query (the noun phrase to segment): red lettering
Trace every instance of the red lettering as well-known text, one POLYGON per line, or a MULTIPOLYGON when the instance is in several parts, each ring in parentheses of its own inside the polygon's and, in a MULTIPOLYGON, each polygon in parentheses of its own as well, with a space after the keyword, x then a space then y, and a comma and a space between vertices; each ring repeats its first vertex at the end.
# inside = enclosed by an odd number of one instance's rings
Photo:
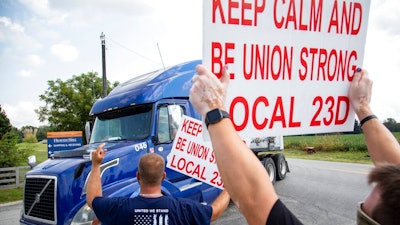
POLYGON ((199 164, 197 164, 195 165, 193 161, 186 161, 186 159, 184 158, 179 158, 177 162, 176 161, 175 159, 176 155, 173 155, 172 158, 171 163, 171 167, 177 169, 175 170, 186 172, 186 174, 194 176, 197 178, 204 180, 206 180, 205 176, 204 178, 205 172, 205 167, 203 167, 199 164))
POLYGON ((240 131, 246 128, 248 123, 250 118, 252 120, 250 121, 256 130, 264 130, 268 125, 268 129, 273 129, 275 122, 281 122, 282 127, 286 128, 287 126, 292 127, 300 127, 302 122, 295 122, 293 118, 294 116, 294 109, 295 97, 292 96, 290 99, 289 109, 288 110, 289 114, 286 114, 287 110, 285 110, 282 97, 278 96, 275 101, 274 108, 269 120, 267 116, 260 122, 256 119, 261 115, 265 115, 268 113, 268 108, 270 105, 270 101, 266 97, 262 96, 257 97, 252 105, 251 110, 253 111, 249 111, 249 104, 245 98, 241 96, 237 96, 239 97, 234 98, 230 106, 229 112, 231 116, 232 121, 236 130, 240 131), (244 119, 238 123, 236 117, 234 113, 237 110, 243 113, 244 119), (243 107, 237 108, 237 106, 240 102, 243 107), (265 107, 259 107, 262 102, 265 107), (286 121, 289 120, 289 123, 286 121), (251 117, 248 116, 251 115, 251 117))
POLYGON ((193 121, 185 119, 182 126, 181 131, 186 133, 197 137, 198 134, 202 132, 202 124, 197 123, 193 121))
POLYGON ((275 26, 279 29, 282 28, 284 22, 284 18, 283 16, 279 19, 281 20, 278 20, 277 15, 278 10, 277 9, 277 2, 279 1, 275 0, 274 3, 274 7, 273 12, 274 22, 275 26))
POLYGON ((352 25, 351 34, 353 35, 357 35, 359 32, 361 28, 362 20, 362 5, 360 3, 356 2, 355 1, 354 6, 352 20, 352 25), (356 27, 357 24, 355 20, 356 20, 356 15, 358 15, 358 27, 356 27), (359 13, 356 12, 358 11, 359 13))
POLYGON ((349 99, 347 96, 338 96, 338 102, 336 106, 337 106, 336 110, 335 125, 340 125, 344 124, 348 117, 349 113, 349 108, 350 104, 349 99), (340 112, 343 112, 344 111, 343 119, 342 117, 340 120, 339 115, 340 117, 340 112), (343 106, 346 108, 341 108, 343 106))
MULTIPOLYGON (((247 3, 243 0, 242 1, 241 18, 243 26, 244 25, 251 26, 252 24, 252 20, 250 19, 246 19, 245 16, 246 12, 244 12, 252 8, 252 4, 251 3, 247 3)), ((255 27, 256 25, 256 20, 255 22, 255 27)))
POLYGON ((262 102, 266 107, 269 106, 269 103, 267 98, 263 96, 259 96, 255 101, 253 107, 252 118, 254 118, 253 123, 254 127, 259 130, 261 130, 266 127, 268 120, 266 117, 261 124, 257 123, 256 118, 257 115, 256 114, 258 110, 257 109, 258 104, 262 102))
POLYGON ((289 22, 292 22, 293 24, 294 29, 297 30, 296 17, 296 13, 295 2, 292 0, 290 0, 290 1, 287 13, 285 28, 286 29, 288 28, 289 22))
POLYGON ((254 0, 254 3, 250 3, 243 0, 240 1, 228 0, 227 7, 227 18, 225 18, 224 9, 221 0, 213 0, 212 5, 212 23, 217 23, 217 17, 219 18, 222 24, 238 25, 253 26, 257 26, 258 16, 265 10, 266 0, 262 0, 260 5, 258 0, 254 0), (246 18, 245 15, 253 15, 253 18, 246 18), (239 14, 241 15, 237 17, 234 17, 236 11, 237 11, 236 15, 239 14))
POLYGON ((222 187, 224 186, 221 178, 218 171, 214 171, 213 174, 214 175, 210 182, 215 185, 220 186, 218 187, 222 187))
POLYGON ((183 120, 181 131, 186 132, 188 124, 190 121, 191 120, 184 119, 184 122, 183 120))
POLYGON ((361 28, 362 20, 362 6, 360 3, 356 3, 343 1, 342 6, 342 10, 340 11, 337 0, 334 3, 331 14, 328 30, 329 34, 334 28, 335 32, 339 34, 356 35, 358 34, 361 28), (341 13, 341 16, 338 14, 341 13))
POLYGON ((326 97, 325 101, 321 96, 316 96, 313 101, 313 105, 317 105, 316 113, 315 111, 309 126, 321 126, 321 117, 324 124, 326 126, 332 125, 332 123, 335 125, 341 125, 345 123, 348 117, 349 113, 349 107, 350 103, 347 96, 337 96, 337 100, 335 97, 331 96, 326 97), (339 115, 343 115, 342 119, 339 115))
POLYGON ((282 127, 285 128, 286 128, 286 123, 284 114, 284 110, 283 105, 282 98, 280 95, 277 99, 273 112, 271 118, 271 122, 269 128, 270 129, 272 128, 275 122, 279 122, 279 120, 282 124, 282 127))
MULTIPOLYGON (((227 64, 233 64, 234 62, 234 57, 230 56, 229 51, 234 50, 235 48, 235 43, 225 43, 225 47, 223 48, 221 43, 217 42, 212 42, 211 47, 212 48, 211 53, 211 71, 215 74, 216 74, 219 79, 220 79, 223 66, 227 64)), ((230 73, 230 79, 234 79, 234 73, 230 73)))
POLYGON ((232 121, 236 130, 239 131, 243 130, 247 125, 247 123, 249 115, 247 112, 249 111, 249 106, 247 101, 244 97, 240 96, 234 98, 230 106, 230 110, 229 112, 232 121), (234 119, 235 117, 234 110, 235 108, 238 103, 240 103, 243 105, 245 112, 244 114, 245 116, 243 123, 239 124, 238 125, 234 119))
POLYGON ((310 8, 303 7, 304 0, 297 1, 293 0, 289 0, 288 3, 284 0, 274 0, 273 10, 274 24, 279 29, 288 29, 291 24, 294 30, 321 32, 322 16, 322 8, 323 0, 318 0, 318 4, 316 2, 317 0, 308 0, 305 2, 311 2, 310 8), (303 14, 310 15, 310 21, 303 21, 303 14), (278 15, 279 12, 284 12, 283 15, 279 16, 278 15))
POLYGON ((311 0, 311 4, 310 23, 310 31, 321 31, 322 17, 322 12, 323 0, 319 0, 318 5, 318 7, 316 7, 315 2, 314 0, 312 2, 311 0))
POLYGON ((178 137, 178 138, 175 149, 179 150, 183 152, 184 150, 184 148, 186 144, 187 139, 180 137, 178 137))
POLYGON ((260 5, 256 4, 260 1, 256 0, 255 1, 255 6, 254 21, 254 26, 257 26, 257 22, 258 14, 263 13, 265 9, 266 4, 266 0, 262 0, 261 2, 263 3, 260 5))
POLYGON ((293 47, 289 47, 285 46, 283 47, 276 45, 272 47, 268 45, 264 45, 260 46, 257 44, 251 44, 250 52, 245 43, 243 51, 244 52, 243 63, 243 75, 246 80, 255 79, 268 80, 270 73, 273 80, 284 80, 288 79, 291 80, 292 76, 293 49, 293 47))
POLYGON ((239 23, 239 19, 237 18, 233 18, 232 15, 232 9, 236 9, 239 8, 239 3, 231 0, 228 0, 228 24, 234 24, 238 25, 239 23))
POLYGON ((301 122, 293 122, 294 108, 294 102, 295 98, 293 96, 291 97, 290 106, 289 127, 299 127, 301 126, 301 122))
POLYGON ((332 49, 332 50, 313 48, 308 49, 303 47, 300 52, 300 62, 303 68, 298 70, 298 75, 300 80, 303 81, 307 79, 310 80, 318 80, 334 82, 335 81, 351 81, 357 67, 357 52, 353 50, 352 51, 346 50, 340 50, 332 49), (314 74, 314 64, 318 65, 317 66, 317 74, 314 74))
POLYGON ((325 105, 328 106, 327 113, 327 117, 326 115, 323 119, 324 125, 329 126, 332 122, 334 118, 334 115, 335 113, 333 109, 334 109, 335 100, 334 100, 333 96, 328 96, 326 100, 325 101, 325 105))
POLYGON ((215 23, 216 23, 216 12, 218 9, 219 15, 219 16, 221 19, 222 24, 225 24, 226 23, 225 18, 223 11, 222 4, 221 5, 221 0, 213 0, 212 7, 212 22, 215 23))
POLYGON ((211 156, 209 160, 210 163, 216 163, 215 158, 214 151, 213 153, 212 151, 211 156))
POLYGON ((194 163, 191 161, 190 160, 187 164, 186 169, 186 173, 191 174, 192 174, 193 170, 191 170, 190 171, 189 166, 191 166, 193 167, 194 163))

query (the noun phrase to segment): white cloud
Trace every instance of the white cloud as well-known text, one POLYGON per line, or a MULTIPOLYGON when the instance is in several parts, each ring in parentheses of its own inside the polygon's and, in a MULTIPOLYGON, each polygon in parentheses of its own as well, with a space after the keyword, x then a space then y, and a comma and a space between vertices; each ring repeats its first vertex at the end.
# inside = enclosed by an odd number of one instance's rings
POLYGON ((31 54, 27 56, 27 60, 28 64, 32 65, 33 66, 40 66, 44 64, 45 64, 45 60, 40 57, 39 55, 31 54))
POLYGON ((52 54, 56 55, 60 60, 64 62, 68 62, 73 61, 77 59, 79 55, 79 53, 76 47, 72 45, 68 44, 56 44, 52 46, 51 49, 52 54))
POLYGON ((32 73, 31 72, 31 71, 23 69, 24 70, 19 70, 21 71, 17 74, 21 77, 30 77, 32 73))
POLYGON ((396 0, 387 0, 385 1, 373 1, 371 5, 370 14, 371 14, 369 19, 373 21, 372 25, 377 29, 387 32, 388 34, 399 35, 400 33, 400 26, 397 25, 400 23, 400 1, 396 0))
POLYGON ((5 27, 11 30, 16 32, 20 32, 23 33, 24 31, 24 27, 21 25, 17 23, 13 23, 10 18, 4 17, 0 17, 0 24, 1 22, 4 26, 5 27))
POLYGON ((6 104, 2 105, 2 107, 6 113, 7 117, 9 118, 12 125, 13 126, 19 128, 19 129, 24 126, 29 126, 27 125, 38 127, 44 124, 42 124, 38 122, 37 114, 34 111, 36 107, 34 106, 32 102, 26 101, 22 101, 17 103, 17 105, 12 105, 6 104))
POLYGON ((47 23, 52 25, 59 24, 64 22, 68 16, 68 13, 65 13, 51 8, 48 0, 21 0, 21 3, 25 5, 28 8, 35 14, 40 17, 46 19, 47 23))
POLYGON ((24 31, 24 27, 21 25, 17 23, 13 23, 10 18, 4 17, 0 17, 0 24, 1 22, 4 26, 5 27, 13 31, 19 32, 23 33, 24 31))

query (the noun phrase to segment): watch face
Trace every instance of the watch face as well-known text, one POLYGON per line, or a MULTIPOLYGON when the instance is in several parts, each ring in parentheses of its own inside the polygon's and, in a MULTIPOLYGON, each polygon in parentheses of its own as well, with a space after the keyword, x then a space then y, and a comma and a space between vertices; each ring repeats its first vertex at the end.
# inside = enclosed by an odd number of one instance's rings
POLYGON ((208 123, 215 123, 221 120, 223 117, 219 109, 216 109, 212 110, 208 113, 207 114, 206 118, 208 123))

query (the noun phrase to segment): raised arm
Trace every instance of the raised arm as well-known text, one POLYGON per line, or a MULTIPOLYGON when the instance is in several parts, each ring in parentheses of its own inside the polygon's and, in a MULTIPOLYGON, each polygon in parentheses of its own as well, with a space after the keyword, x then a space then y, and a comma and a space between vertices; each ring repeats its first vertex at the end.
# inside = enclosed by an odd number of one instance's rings
MULTIPOLYGON (((391 132, 376 118, 372 118, 363 123, 361 128, 362 128, 369 153, 375 165, 382 163, 400 163, 400 146, 398 142, 391 132)), ((352 105, 359 120, 362 121, 369 116, 374 115, 370 106, 372 91, 372 81, 369 77, 367 71, 358 69, 354 76, 354 77, 349 89, 349 97, 352 105)))
POLYGON ((100 169, 100 165, 104 158, 104 157, 106 150, 103 150, 103 148, 104 144, 100 144, 102 145, 99 145, 96 151, 92 152, 92 168, 89 177, 87 186, 86 201, 88 205, 92 208, 92 203, 95 197, 101 197, 102 195, 102 190, 100 173, 101 173, 100 169))
MULTIPOLYGON (((208 126, 209 131, 217 163, 224 185, 237 207, 243 214, 249 224, 265 224, 272 208, 278 198, 270 181, 268 174, 255 155, 244 143, 238 135, 230 119, 223 119, 219 122, 208 126)), ((203 118, 210 111, 215 108, 224 109, 227 88, 229 80, 229 75, 224 67, 221 80, 203 66, 199 65, 196 69, 198 73, 193 79, 194 83, 190 93, 190 100, 198 112, 202 114, 203 118)))

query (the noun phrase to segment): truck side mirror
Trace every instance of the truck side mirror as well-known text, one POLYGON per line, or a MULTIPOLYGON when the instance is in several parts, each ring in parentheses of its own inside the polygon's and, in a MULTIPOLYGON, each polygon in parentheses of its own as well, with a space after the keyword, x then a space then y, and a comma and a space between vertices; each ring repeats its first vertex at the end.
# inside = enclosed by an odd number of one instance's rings
POLYGON ((35 167, 36 165, 36 156, 34 155, 32 155, 28 157, 28 164, 31 168, 31 169, 35 167))
POLYGON ((85 131, 86 143, 89 143, 91 134, 91 122, 89 121, 87 121, 85 125, 85 131))

